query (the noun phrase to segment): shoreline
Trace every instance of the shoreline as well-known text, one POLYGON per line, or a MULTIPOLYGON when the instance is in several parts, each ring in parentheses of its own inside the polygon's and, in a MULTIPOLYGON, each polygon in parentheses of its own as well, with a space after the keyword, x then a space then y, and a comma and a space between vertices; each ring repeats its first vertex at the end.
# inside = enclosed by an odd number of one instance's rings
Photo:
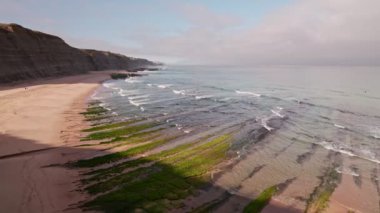
MULTIPOLYGON (((85 120, 81 112, 88 110, 87 104, 95 90, 105 81, 111 79, 110 74, 117 71, 107 71, 105 72, 94 72, 83 75, 70 76, 53 79, 35 81, 30 83, 27 89, 20 85, 5 89, 0 88, 0 151, 0 168, 3 172, 0 176, 0 186, 3 190, 0 194, 0 205, 10 212, 54 212, 58 211, 77 212, 82 212, 81 204, 86 204, 89 198, 93 198, 83 187, 81 180, 87 180, 83 175, 83 171, 102 169, 101 165, 84 167, 74 167, 69 169, 61 166, 68 162, 76 162, 83 159, 88 162, 100 156, 124 150, 126 146, 120 149, 103 149, 102 145, 96 146, 81 146, 80 139, 87 134, 81 131, 90 127, 91 122, 85 120)), ((331 193, 326 212, 345 212, 353 210, 367 210, 358 197, 347 196, 347 191, 362 196, 368 192, 374 194, 367 183, 357 189, 353 179, 348 174, 342 174, 343 179, 331 193), (350 206, 343 205, 350 202, 350 206)), ((281 193, 270 198, 268 204, 261 210, 265 212, 301 212, 303 203, 299 200, 291 199, 295 192, 302 194, 304 181, 308 178, 300 175, 297 183, 290 186, 290 190, 286 191, 286 187, 281 193)), ((233 208, 236 203, 244 204, 252 201, 257 195, 253 189, 255 185, 253 183, 241 188, 244 196, 237 197, 217 208, 233 208)), ((271 175, 271 170, 264 170, 249 179, 256 181, 262 181, 266 184, 265 179, 260 179, 260 176, 271 175)), ((224 186, 228 186, 229 180, 227 176, 226 182, 221 181, 220 187, 215 190, 224 190, 224 186)), ((324 183, 322 179, 314 179, 316 187, 323 189, 324 185, 318 186, 318 181, 324 183)), ((159 153, 159 145, 156 151, 147 149, 148 155, 159 153)), ((327 153, 326 150, 320 149, 315 158, 327 153)), ((348 158, 343 158, 346 167, 357 162, 348 162, 348 158)), ((246 163, 260 162, 255 158, 247 159, 246 163)), ((165 131, 162 138, 169 141, 177 139, 165 138, 165 131)), ((147 144, 153 144, 160 141, 148 141, 147 144)), ((311 168, 310 165, 304 164, 304 168, 311 168)), ((137 155, 143 159, 145 154, 137 155)), ((368 206, 368 213, 373 208, 368 206)), ((155 127, 147 125, 147 129, 155 127)), ((189 202, 189 207, 195 207, 189 202)), ((174 176, 179 179, 184 177, 174 176)), ((377 203, 374 199, 371 203, 377 203)), ((271 143, 280 142, 275 140, 271 143)), ((278 186, 286 182, 281 182, 278 186)))
POLYGON ((0 87, 0 136, 1 142, 0 147, 0 168, 3 172, 0 176, 0 185, 2 189, 0 193, 0 205, 5 212, 52 212, 57 211, 82 212, 74 206, 86 198, 86 194, 78 191, 79 171, 51 165, 63 164, 69 161, 81 158, 97 150, 77 148, 82 129, 88 125, 80 113, 85 110, 88 97, 106 80, 110 79, 110 74, 116 71, 101 71, 82 75, 78 75, 26 82, 12 86, 0 87))

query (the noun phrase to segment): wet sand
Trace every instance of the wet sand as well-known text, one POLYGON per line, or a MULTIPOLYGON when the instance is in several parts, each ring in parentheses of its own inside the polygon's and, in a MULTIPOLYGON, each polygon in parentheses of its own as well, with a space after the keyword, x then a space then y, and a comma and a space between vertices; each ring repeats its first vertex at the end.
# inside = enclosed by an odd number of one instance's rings
POLYGON ((5 212, 60 212, 64 210, 71 212, 79 212, 75 204, 86 198, 85 194, 77 191, 79 175, 78 170, 71 170, 58 166, 50 166, 48 165, 62 164, 68 161, 82 158, 94 152, 95 150, 75 148, 78 143, 81 129, 86 125, 79 113, 84 110, 86 98, 98 87, 99 83, 109 78, 109 72, 95 72, 89 74, 64 77, 57 79, 42 80, 5 87, 0 87, 0 200, 0 209, 5 212))

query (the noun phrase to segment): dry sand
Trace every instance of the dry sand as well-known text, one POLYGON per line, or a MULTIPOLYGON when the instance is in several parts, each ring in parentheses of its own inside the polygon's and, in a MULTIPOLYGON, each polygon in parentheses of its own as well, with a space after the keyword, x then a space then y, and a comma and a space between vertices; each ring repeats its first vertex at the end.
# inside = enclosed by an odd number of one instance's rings
POLYGON ((70 170, 60 166, 48 166, 54 164, 61 164, 71 160, 80 158, 94 152, 93 150, 74 147, 78 145, 80 129, 86 125, 79 113, 84 110, 86 98, 97 88, 100 82, 109 78, 109 72, 95 72, 89 74, 65 77, 55 79, 36 81, 32 83, 0 88, 0 208, 2 212, 60 212, 64 210, 71 212, 81 211, 74 205, 86 197, 84 193, 76 191, 80 172, 76 170, 70 170))

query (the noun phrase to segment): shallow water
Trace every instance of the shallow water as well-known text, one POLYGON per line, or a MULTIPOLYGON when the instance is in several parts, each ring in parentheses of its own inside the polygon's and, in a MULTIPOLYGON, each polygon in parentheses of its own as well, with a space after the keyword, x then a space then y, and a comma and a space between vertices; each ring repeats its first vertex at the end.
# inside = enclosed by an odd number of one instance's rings
POLYGON ((148 117, 166 115, 168 123, 176 125, 178 130, 190 133, 200 128, 208 128, 232 121, 243 121, 249 119, 255 119, 270 132, 280 128, 285 129, 282 133, 287 140, 294 138, 310 143, 315 143, 328 150, 336 151, 349 156, 355 156, 380 164, 380 84, 377 82, 380 76, 378 68, 358 67, 351 68, 337 67, 278 67, 274 68, 260 67, 216 67, 178 66, 155 72, 147 72, 148 76, 123 80, 105 82, 103 87, 95 96, 102 99, 113 112, 126 117, 148 117), (271 126, 268 121, 275 118, 283 119, 283 124, 271 126))
MULTIPOLYGON (((352 176, 352 181, 344 184, 332 197, 347 206, 353 206, 364 212, 375 212, 379 210, 380 191, 373 190, 378 187, 377 169, 380 163, 380 99, 379 68, 369 67, 225 67, 173 66, 160 71, 146 72, 147 76, 107 81, 92 97, 101 100, 102 106, 110 110, 119 119, 147 118, 163 122, 179 133, 187 135, 188 139, 158 148, 161 150, 211 134, 221 134, 222 129, 234 132, 234 140, 229 150, 229 159, 212 172, 213 185, 225 190, 231 195, 220 208, 229 211, 242 211, 244 202, 241 198, 251 199, 270 186, 286 183, 286 187, 276 199, 289 206, 305 210, 317 188, 327 188, 323 184, 323 177, 327 177, 329 168, 341 175, 352 176), (352 188, 351 192, 357 194, 358 198, 349 202, 341 192, 348 186, 352 188)), ((223 196, 223 191, 213 189, 205 192, 210 197, 223 196)), ((193 198, 187 206, 191 209, 192 204, 206 202, 202 196, 193 198)))

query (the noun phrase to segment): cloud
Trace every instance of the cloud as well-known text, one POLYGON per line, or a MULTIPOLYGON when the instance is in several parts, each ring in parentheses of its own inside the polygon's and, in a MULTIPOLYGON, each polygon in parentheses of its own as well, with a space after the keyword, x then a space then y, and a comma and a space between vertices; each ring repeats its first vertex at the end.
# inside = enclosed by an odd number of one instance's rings
POLYGON ((245 6, 237 1, 235 10, 216 10, 215 4, 204 4, 189 0, 185 3, 172 0, 158 0, 154 2, 161 4, 148 4, 135 2, 111 3, 106 2, 90 4, 89 0, 82 0, 77 3, 70 2, 66 4, 61 1, 42 1, 38 4, 30 0, 16 1, 4 0, 5 7, 0 8, 0 13, 3 21, 16 22, 31 28, 62 36, 68 43, 81 48, 93 48, 107 50, 140 57, 145 57, 166 62, 170 62, 198 64, 242 64, 246 65, 263 64, 275 65, 279 64, 304 65, 380 65, 380 0, 294 0, 286 6, 270 11, 258 21, 250 23, 246 14, 239 14, 238 9, 245 6), (82 8, 74 11, 73 8, 82 8))
POLYGON ((139 41, 142 47, 133 51, 148 53, 152 55, 164 55, 170 57, 183 58, 182 62, 209 64, 296 64, 319 65, 380 65, 380 11, 380 0, 305 0, 294 2, 293 4, 275 11, 265 17, 260 25, 243 28, 236 28, 239 24, 239 18, 225 14, 218 14, 203 7, 190 7, 184 10, 184 16, 191 21, 192 27, 176 35, 160 37, 146 37, 139 41))
POLYGON ((214 30, 222 30, 227 28, 234 27, 242 23, 242 21, 240 17, 234 15, 228 14, 217 13, 202 5, 190 4, 185 4, 183 5, 177 5, 173 8, 178 11, 180 15, 184 17, 188 21, 189 21, 192 27, 201 28, 206 28, 214 30))

